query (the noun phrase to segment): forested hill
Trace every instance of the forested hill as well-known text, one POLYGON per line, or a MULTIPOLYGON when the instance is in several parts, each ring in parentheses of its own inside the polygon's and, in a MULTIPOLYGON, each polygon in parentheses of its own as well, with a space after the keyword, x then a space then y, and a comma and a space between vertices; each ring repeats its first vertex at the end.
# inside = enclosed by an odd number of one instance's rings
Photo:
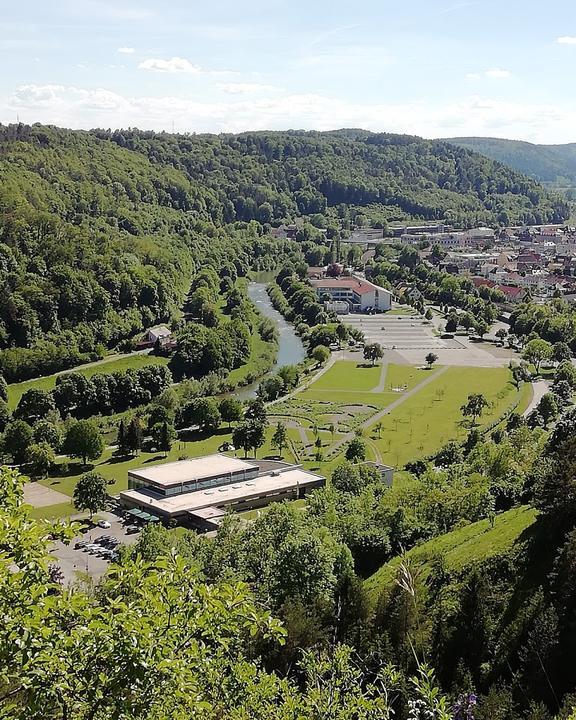
POLYGON ((541 145, 520 141, 494 138, 472 137, 463 137, 446 140, 449 142, 476 152, 494 160, 505 164, 542 182, 551 183, 576 185, 576 143, 560 145, 541 145))
POLYGON ((58 371, 96 358, 107 348, 153 324, 172 318, 186 295, 194 269, 211 263, 221 271, 228 266, 231 274, 246 274, 250 268, 271 270, 291 243, 267 238, 258 226, 218 227, 212 221, 211 212, 218 202, 212 192, 169 164, 164 165, 89 134, 37 126, 0 126, 0 369, 9 381, 58 371))
POLYGON ((0 126, 0 368, 10 381, 52 372, 92 359, 153 323, 171 319, 184 298, 195 266, 207 263, 236 275, 273 266, 296 247, 289 242, 271 239, 269 226, 306 216, 318 227, 328 227, 331 236, 358 223, 419 218, 428 220, 443 219, 463 225, 561 221, 569 214, 566 202, 520 174, 460 147, 413 137, 348 130, 333 132, 262 132, 237 135, 171 135, 137 131, 75 131, 32 125, 0 126))
POLYGON ((569 215, 565 201, 546 193, 533 180, 467 150, 445 143, 405 135, 375 134, 360 130, 342 130, 333 132, 260 132, 237 135, 174 135, 135 131, 94 132, 95 136, 146 155, 153 163, 170 164, 213 193, 219 201, 212 209, 213 220, 220 222, 257 219, 263 222, 279 222, 288 217, 326 212, 331 207, 344 219, 348 208, 362 209, 373 220, 416 218, 431 220, 449 218, 460 224, 560 221, 569 215))

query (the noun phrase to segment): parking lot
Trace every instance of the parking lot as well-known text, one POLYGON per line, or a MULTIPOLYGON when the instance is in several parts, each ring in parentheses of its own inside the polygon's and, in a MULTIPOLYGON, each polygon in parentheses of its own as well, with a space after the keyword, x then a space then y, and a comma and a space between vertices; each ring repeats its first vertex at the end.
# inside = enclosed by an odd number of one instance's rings
POLYGON ((94 527, 80 534, 68 545, 59 542, 55 543, 52 552, 53 557, 62 570, 66 583, 68 584, 77 580, 81 574, 87 574, 94 580, 98 580, 106 571, 112 558, 106 558, 104 550, 114 551, 115 543, 126 545, 134 544, 138 539, 140 533, 127 534, 126 527, 131 524, 112 513, 102 513, 98 515, 111 524, 109 528, 94 527), (95 544, 95 548, 77 547, 78 543, 83 544, 95 544), (108 536, 111 540, 107 543, 101 540, 102 536, 108 536))
POLYGON ((462 348, 463 344, 457 339, 443 339, 433 333, 435 327, 427 321, 417 316, 380 314, 376 315, 356 314, 346 315, 344 322, 358 328, 364 333, 367 343, 380 343, 384 349, 413 350, 440 350, 454 348, 462 348))

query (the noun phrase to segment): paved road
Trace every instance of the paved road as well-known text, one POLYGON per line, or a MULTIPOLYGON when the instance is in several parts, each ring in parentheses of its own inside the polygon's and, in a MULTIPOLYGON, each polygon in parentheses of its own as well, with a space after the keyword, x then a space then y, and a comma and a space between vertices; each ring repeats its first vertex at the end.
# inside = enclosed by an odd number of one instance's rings
POLYGON ((538 380, 532 384, 533 396, 531 401, 529 405, 523 414, 525 418, 536 408, 540 401, 543 396, 548 392, 550 387, 548 381, 544 380, 538 380))
POLYGON ((369 392, 374 393, 383 393, 386 388, 385 386, 388 367, 388 361, 384 359, 381 366, 381 371, 380 375, 379 384, 369 392))

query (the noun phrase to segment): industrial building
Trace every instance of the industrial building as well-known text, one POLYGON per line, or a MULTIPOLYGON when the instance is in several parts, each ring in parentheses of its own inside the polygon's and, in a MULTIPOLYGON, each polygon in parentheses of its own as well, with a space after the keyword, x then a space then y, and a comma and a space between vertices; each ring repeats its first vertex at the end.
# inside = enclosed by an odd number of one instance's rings
POLYGON ((325 478, 304 470, 299 466, 275 461, 249 461, 217 454, 128 471, 129 489, 120 493, 120 502, 133 516, 158 518, 164 521, 175 520, 182 524, 203 531, 215 530, 229 508, 238 512, 262 507, 279 500, 301 498, 314 488, 325 486, 325 478))

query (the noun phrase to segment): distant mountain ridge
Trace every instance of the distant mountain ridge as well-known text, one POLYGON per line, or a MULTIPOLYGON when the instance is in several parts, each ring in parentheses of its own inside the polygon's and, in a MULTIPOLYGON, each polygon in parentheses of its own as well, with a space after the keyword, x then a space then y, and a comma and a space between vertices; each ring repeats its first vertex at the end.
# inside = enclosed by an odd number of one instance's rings
POLYGON ((447 142, 471 150, 526 174, 541 182, 547 183, 576 185, 576 143, 553 145, 535 144, 523 141, 484 137, 457 137, 443 140, 447 142))

